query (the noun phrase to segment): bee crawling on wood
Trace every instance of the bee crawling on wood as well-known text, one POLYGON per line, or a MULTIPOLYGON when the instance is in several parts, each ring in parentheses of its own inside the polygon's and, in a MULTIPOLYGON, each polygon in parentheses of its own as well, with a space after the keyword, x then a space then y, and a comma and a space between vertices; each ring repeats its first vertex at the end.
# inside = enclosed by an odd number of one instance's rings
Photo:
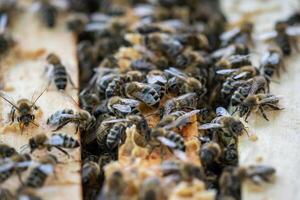
POLYGON ((55 148, 62 152, 68 156, 69 156, 69 153, 63 149, 74 149, 79 147, 80 145, 78 141, 70 136, 66 134, 58 133, 54 133, 49 137, 46 136, 46 134, 42 133, 34 136, 35 137, 30 138, 28 144, 24 144, 21 148, 22 153, 24 151, 28 148, 30 148, 30 152, 33 153, 35 150, 40 149, 46 149, 49 151, 53 148, 55 148))
POLYGON ((6 93, 0 92, 0 97, 4 99, 7 102, 12 105, 12 108, 10 113, 11 119, 11 123, 13 123, 16 118, 18 122, 21 130, 23 132, 24 125, 26 127, 28 127, 30 123, 38 127, 38 125, 34 122, 35 118, 34 111, 38 110, 38 108, 36 105, 36 103, 41 96, 43 95, 47 88, 45 90, 41 92, 39 96, 34 100, 22 99, 18 100, 16 104, 15 104, 13 100, 10 100, 10 97, 5 94, 6 93))
POLYGON ((65 90, 67 86, 67 84, 68 80, 75 89, 75 85, 71 78, 69 74, 67 73, 66 68, 62 63, 60 59, 56 54, 52 53, 48 55, 46 59, 48 63, 47 70, 46 68, 47 75, 50 79, 49 84, 50 85, 52 81, 54 81, 55 85, 58 90, 65 90))
POLYGON ((281 110, 284 108, 280 108, 278 105, 279 101, 281 97, 279 96, 274 95, 270 94, 260 94, 249 95, 246 99, 244 99, 242 103, 237 107, 237 111, 239 111, 240 117, 242 117, 246 115, 245 120, 246 122, 248 118, 253 110, 255 112, 260 111, 260 112, 264 118, 265 119, 268 121, 269 120, 266 115, 264 110, 267 108, 269 108, 273 110, 281 110))
POLYGON ((95 117, 93 116, 87 111, 80 109, 80 111, 76 112, 75 112, 71 109, 64 109, 62 110, 58 110, 47 119, 47 123, 48 125, 56 127, 53 131, 55 131, 59 130, 69 123, 73 123, 77 125, 75 134, 80 129, 87 130, 93 126, 95 121, 95 117))

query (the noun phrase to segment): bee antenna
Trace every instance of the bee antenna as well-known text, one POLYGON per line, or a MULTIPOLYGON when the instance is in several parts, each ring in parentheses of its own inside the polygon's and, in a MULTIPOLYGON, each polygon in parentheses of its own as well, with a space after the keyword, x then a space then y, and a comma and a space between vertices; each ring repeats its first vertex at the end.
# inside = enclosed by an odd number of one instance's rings
POLYGON ((15 109, 19 110, 18 106, 17 106, 11 101, 6 97, 5 98, 5 94, 1 91, 0 93, 0 97, 2 98, 7 102, 12 105, 15 109))
POLYGON ((38 100, 45 92, 48 88, 47 86, 40 94, 32 103, 31 108, 35 106, 35 104, 38 100))
POLYGON ((62 94, 71 99, 74 104, 79 108, 80 108, 80 107, 73 97, 66 93, 62 91, 61 90, 62 94))
POLYGON ((249 134, 245 126, 243 129, 246 133, 249 138, 249 134))

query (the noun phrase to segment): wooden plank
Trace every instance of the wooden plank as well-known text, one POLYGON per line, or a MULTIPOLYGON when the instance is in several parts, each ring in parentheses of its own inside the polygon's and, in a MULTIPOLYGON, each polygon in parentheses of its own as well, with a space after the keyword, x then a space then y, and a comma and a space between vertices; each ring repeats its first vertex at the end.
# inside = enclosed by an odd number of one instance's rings
MULTIPOLYGON (((64 18, 60 18, 59 23, 55 29, 47 29, 42 26, 33 13, 23 13, 20 17, 16 19, 11 31, 17 40, 19 45, 8 57, 1 65, 1 73, 4 90, 16 101, 23 98, 31 99, 34 93, 36 94, 42 91, 47 84, 48 80, 44 73, 46 63, 45 58, 48 53, 53 52, 61 57, 63 63, 66 63, 67 70, 75 84, 78 85, 78 73, 76 55, 76 43, 75 39, 71 33, 67 32, 64 25, 64 18), (41 52, 45 50, 45 54, 39 57, 35 57, 35 52, 41 52)), ((55 86, 52 84, 48 91, 44 93, 37 103, 40 110, 36 116, 36 121, 39 125, 39 128, 32 126, 25 129, 22 135, 18 128, 18 124, 9 127, 8 113, 10 112, 11 106, 6 102, 1 100, 0 104, 1 114, 1 120, 0 124, 1 130, 0 141, 15 147, 18 151, 21 146, 28 142, 28 139, 38 133, 43 133, 52 134, 50 127, 46 126, 46 121, 49 116, 59 109, 70 108, 77 109, 75 103, 69 98, 56 90, 55 86)), ((56 155, 61 163, 56 166, 56 177, 53 175, 48 178, 44 187, 37 190, 37 194, 46 200, 70 199, 77 200, 81 199, 80 154, 80 148, 69 151, 71 158, 69 158, 60 152, 53 150, 50 152, 56 155)), ((4 187, 13 190, 20 186, 17 177, 13 177, 1 185, 4 187)), ((79 139, 79 135, 75 135, 75 126, 68 125, 59 132, 72 135, 75 138, 79 139)), ((77 101, 78 91, 69 85, 65 91, 77 101)), ((32 154, 37 159, 45 155, 46 151, 38 150, 32 154)), ((24 180, 28 172, 23 175, 24 180)))
MULTIPOLYGON (((252 141, 246 136, 241 137, 239 141, 239 159, 240 165, 263 164, 274 166, 277 171, 277 177, 275 183, 261 187, 254 187, 249 184, 244 184, 242 192, 242 199, 247 200, 263 200, 270 199, 274 200, 287 199, 300 199, 300 190, 299 192, 300 181, 297 174, 300 170, 300 161, 299 157, 300 151, 299 147, 300 137, 299 133, 300 127, 300 119, 299 84, 300 69, 299 71, 300 58, 298 53, 294 52, 292 56, 286 59, 287 72, 282 72, 280 78, 276 79, 279 83, 271 82, 271 93, 285 96, 281 104, 285 109, 279 112, 268 112, 269 122, 265 121, 261 116, 256 115, 250 116, 249 124, 250 132, 258 137, 257 141, 252 141)), ((223 5, 224 9, 231 21, 236 21, 246 13, 252 18, 247 18, 255 23, 256 33, 271 30, 275 22, 279 19, 283 19, 289 15, 297 5, 297 0, 286 1, 274 0, 270 1, 248 0, 239 1, 229 0, 225 0, 223 5)), ((261 53, 267 44, 258 44, 256 50, 261 53)))

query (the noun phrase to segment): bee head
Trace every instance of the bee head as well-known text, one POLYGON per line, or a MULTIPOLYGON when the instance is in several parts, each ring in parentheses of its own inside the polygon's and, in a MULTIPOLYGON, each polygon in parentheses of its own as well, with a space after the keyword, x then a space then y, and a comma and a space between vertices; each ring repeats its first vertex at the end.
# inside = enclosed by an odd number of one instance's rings
POLYGON ((238 120, 234 120, 231 125, 230 128, 231 132, 235 135, 241 135, 244 129, 244 126, 242 122, 238 120))

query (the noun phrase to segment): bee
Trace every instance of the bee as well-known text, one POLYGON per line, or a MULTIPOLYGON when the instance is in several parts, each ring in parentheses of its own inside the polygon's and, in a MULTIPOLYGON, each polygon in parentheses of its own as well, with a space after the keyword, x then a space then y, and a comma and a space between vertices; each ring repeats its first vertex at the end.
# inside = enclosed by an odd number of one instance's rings
POLYGON ((210 168, 213 164, 220 162, 220 159, 222 151, 220 146, 218 143, 214 142, 208 142, 202 145, 201 144, 201 148, 199 152, 199 155, 202 166, 206 168, 210 168))
POLYGON ((99 198, 102 199, 119 199, 126 187, 126 183, 124 179, 124 176, 120 170, 115 170, 107 177, 102 191, 101 192, 100 196, 104 198, 99 198))
POLYGON ((86 163, 85 161, 82 167, 82 182, 85 186, 87 184, 91 186, 96 185, 94 186, 98 185, 100 172, 100 168, 98 164, 98 163, 91 161, 87 161, 86 163))
POLYGON ((139 191, 138 198, 140 200, 147 200, 151 199, 156 200, 160 200, 164 199, 164 197, 160 181, 158 178, 154 177, 147 177, 143 182, 139 191))
POLYGON ((15 148, 9 146, 9 145, 2 143, 0 143, 0 159, 7 158, 11 157, 12 156, 17 154, 17 150, 16 152, 15 148))
POLYGON ((178 182, 183 181, 192 182, 195 178, 200 180, 204 180, 205 179, 205 175, 203 170, 204 169, 191 163, 183 162, 181 162, 177 160, 166 160, 168 161, 163 161, 163 162, 160 166, 160 167, 162 174, 163 177, 171 177, 172 175, 173 179, 171 179, 177 183, 180 183, 178 182))
POLYGON ((264 91, 269 91, 269 81, 263 76, 256 76, 248 80, 243 84, 236 89, 231 97, 231 105, 233 106, 237 106, 246 99, 248 95, 251 95, 261 91, 266 92, 264 91))
POLYGON ((155 126, 163 128, 164 127, 167 125, 171 124, 173 122, 177 119, 187 113, 184 111, 176 111, 174 112, 173 112, 167 115, 163 116, 163 118, 158 122, 159 123, 155 126))
POLYGON ((155 139, 154 144, 158 141, 164 145, 175 151, 178 150, 184 152, 186 147, 185 146, 184 142, 184 138, 179 134, 173 131, 170 131, 163 128, 153 128, 151 131, 151 139, 155 139))
POLYGON ((74 88, 75 86, 75 85, 68 73, 67 74, 66 68, 62 63, 60 59, 56 54, 52 53, 50 53, 47 57, 46 59, 48 63, 49 68, 45 70, 48 72, 48 76, 50 77, 49 85, 50 85, 52 80, 54 81, 55 85, 58 90, 65 90, 67 85, 68 80, 74 88))
POLYGON ((69 109, 64 109, 62 110, 58 110, 47 119, 47 124, 56 127, 53 131, 55 131, 59 130, 65 126, 69 123, 73 123, 77 125, 76 128, 76 132, 74 133, 77 133, 79 129, 82 130, 88 130, 93 126, 95 121, 95 117, 93 116, 87 111, 80 109, 79 111, 75 112, 73 110, 69 109))
POLYGON ((251 44, 253 43, 252 38, 253 28, 253 24, 248 22, 249 23, 245 23, 239 28, 235 28, 226 32, 225 32, 222 34, 221 34, 220 38, 222 42, 221 46, 227 46, 231 44, 242 44, 246 45, 251 44))
POLYGON ((196 109, 198 102, 198 97, 196 93, 188 93, 183 95, 167 100, 162 108, 160 108, 160 114, 161 118, 164 116, 169 114, 173 112, 173 111, 187 109, 196 109))
POLYGON ((12 156, 11 157, 0 160, 0 183, 2 183, 5 181, 15 173, 17 174, 20 181, 22 184, 21 173, 27 170, 31 163, 31 158, 29 154, 16 154, 12 156))
POLYGON ((250 57, 250 55, 232 55, 230 56, 225 58, 221 58, 219 61, 217 61, 215 65, 217 69, 225 69, 238 68, 244 66, 251 66, 252 64, 251 60, 249 59, 250 57))
POLYGON ((31 188, 41 188, 44 184, 48 176, 55 172, 55 165, 58 164, 58 160, 57 159, 54 155, 50 154, 47 155, 39 160, 39 165, 34 168, 31 171, 24 183, 21 187, 22 188, 26 187, 31 188))
POLYGON ((167 79, 162 71, 158 70, 151 70, 147 75, 147 83, 151 85, 157 85, 157 90, 160 96, 160 98, 163 98, 167 91, 167 79))
POLYGON ((198 33, 199 34, 193 33, 190 33, 186 34, 181 34, 177 36, 175 36, 175 39, 179 41, 182 45, 186 46, 190 46, 194 49, 199 50, 203 50, 207 51, 210 50, 209 42, 207 38, 204 34, 198 33))
POLYGON ((223 82, 221 90, 221 95, 222 93, 223 97, 227 97, 231 96, 234 91, 238 88, 244 84, 245 84, 246 81, 244 80, 235 79, 234 77, 230 76, 229 77, 228 76, 224 82, 223 82))
POLYGON ((87 110, 89 113, 93 113, 98 105, 100 104, 100 99, 98 95, 90 91, 88 91, 84 89, 85 90, 82 90, 79 96, 80 101, 80 105, 83 110, 87 110))
POLYGON ((197 93, 198 96, 201 97, 205 94, 207 90, 203 84, 197 79, 193 77, 190 77, 175 68, 170 68, 165 70, 165 73, 169 74, 175 77, 176 77, 175 82, 176 85, 175 88, 179 88, 179 93, 182 94, 193 92, 197 93))
POLYGON ((143 72, 148 72, 152 70, 155 70, 155 65, 150 62, 149 62, 144 59, 136 59, 138 60, 133 60, 130 65, 130 68, 134 70, 137 70, 143 72))
POLYGON ((253 110, 255 112, 260 111, 260 112, 264 118, 265 119, 268 121, 269 120, 266 115, 264 110, 267 108, 269 108, 273 110, 283 110, 278 105, 280 98, 280 97, 275 95, 269 94, 254 94, 246 97, 237 108, 237 109, 239 112, 240 117, 242 117, 246 115, 245 120, 246 122, 248 118, 253 110))
POLYGON ((230 137, 235 137, 243 134, 243 132, 245 129, 244 125, 243 124, 240 120, 236 119, 230 115, 226 109, 222 107, 218 107, 216 110, 217 117, 211 121, 211 123, 204 124, 200 126, 200 129, 204 130, 211 129, 220 129, 222 130, 224 135, 230 137))
POLYGON ((257 75, 259 75, 259 70, 255 66, 251 66, 252 65, 248 66, 244 66, 239 68, 231 69, 225 69, 216 71, 217 74, 222 75, 231 75, 229 76, 235 79, 246 79, 246 80, 253 77, 257 75))
POLYGON ((106 144, 109 149, 113 149, 118 146, 121 141, 124 142, 125 142, 126 136, 125 132, 126 128, 126 123, 122 122, 116 122, 111 128, 109 131, 107 135, 106 144))
POLYGON ((140 102, 136 100, 132 99, 124 98, 118 96, 114 96, 116 97, 113 97, 108 100, 107 107, 110 113, 114 114, 118 116, 122 116, 133 113, 138 111, 138 107, 140 104, 140 102))
POLYGON ((281 50, 283 54, 283 56, 288 56, 292 53, 292 49, 295 48, 296 50, 298 49, 297 42, 296 40, 299 35, 299 27, 290 27, 287 23, 282 21, 278 21, 275 25, 274 27, 274 31, 264 33, 258 36, 259 41, 260 40, 267 41, 269 40, 274 41, 281 50))
POLYGON ((271 78, 275 72, 278 75, 276 76, 280 76, 280 69, 286 70, 285 69, 285 67, 281 51, 275 48, 270 48, 263 56, 260 63, 260 68, 261 74, 263 74, 267 79, 271 79, 271 78))
POLYGON ((44 0, 40 1, 40 6, 38 11, 40 18, 44 25, 48 27, 49 28, 53 28, 56 24, 56 20, 58 12, 57 8, 53 5, 51 3, 49 0, 44 0))
POLYGON ((11 191, 5 188, 2 188, 1 186, 0 190, 0 194, 1 200, 15 200, 15 196, 11 193, 11 191))
POLYGON ((248 45, 242 44, 233 44, 226 47, 222 48, 221 48, 215 51, 211 54, 212 59, 214 60, 218 60, 220 59, 229 57, 233 55, 249 55, 250 51, 248 45))
POLYGON ((238 164, 238 158, 237 143, 235 142, 233 143, 231 143, 225 146, 223 150, 223 155, 222 159, 223 163, 225 163, 227 165, 237 166, 238 164))
POLYGON ((106 140, 107 142, 107 136, 110 130, 114 124, 115 123, 111 123, 112 120, 116 120, 116 117, 114 117, 110 116, 112 117, 108 117, 102 121, 100 125, 97 128, 94 134, 90 137, 88 141, 85 142, 89 143, 95 139, 98 144, 100 149, 107 149, 106 140))
POLYGON ((21 129, 21 132, 23 132, 23 126, 28 127, 30 123, 38 127, 38 125, 34 122, 35 118, 34 111, 38 110, 38 108, 36 105, 36 103, 41 96, 43 95, 46 90, 45 88, 45 90, 41 92, 39 96, 33 101, 31 101, 27 99, 22 99, 18 100, 16 104, 15 104, 13 100, 10 100, 10 97, 5 94, 6 93, 0 92, 0 97, 10 104, 11 104, 12 108, 10 113, 11 119, 11 123, 13 123, 15 119, 16 118, 18 122, 21 129))
POLYGON ((127 97, 135 99, 140 101, 144 103, 149 106, 154 106, 158 104, 160 100, 160 96, 156 89, 151 85, 137 82, 130 82, 132 83, 127 83, 125 86, 125 92, 127 97))
POLYGON ((83 32, 85 27, 89 20, 87 16, 85 14, 77 13, 76 14, 72 14, 67 20, 66 25, 68 29, 69 30, 77 34, 79 34, 83 32))
POLYGON ((69 153, 63 149, 74 149, 79 147, 80 145, 78 141, 70 136, 66 134, 58 133, 54 133, 49 137, 47 137, 45 133, 40 133, 29 139, 29 143, 22 146, 21 151, 25 151, 29 147, 32 154, 35 150, 40 149, 46 149, 49 151, 53 148, 55 148, 62 152, 68 156, 69 156, 69 153))
POLYGON ((240 197, 240 189, 241 185, 244 181, 248 180, 255 184, 260 184, 264 182, 271 182, 274 176, 276 171, 273 167, 261 165, 255 165, 257 166, 239 167, 234 167, 230 166, 225 168, 222 173, 219 180, 220 196, 224 198, 226 197, 230 197, 235 199, 239 199, 240 197))

